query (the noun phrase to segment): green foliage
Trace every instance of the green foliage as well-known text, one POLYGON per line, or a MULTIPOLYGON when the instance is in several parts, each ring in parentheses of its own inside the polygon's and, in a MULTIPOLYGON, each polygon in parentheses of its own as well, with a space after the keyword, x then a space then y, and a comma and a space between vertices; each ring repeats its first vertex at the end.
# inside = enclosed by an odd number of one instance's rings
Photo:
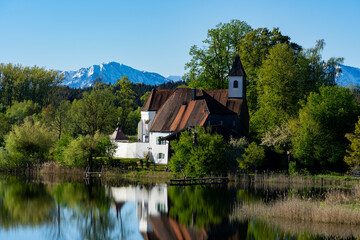
POLYGON ((269 51, 269 55, 260 68, 259 73, 259 78, 257 86, 258 90, 258 109, 251 120, 253 128, 251 131, 257 133, 257 138, 261 138, 265 133, 275 127, 283 124, 288 119, 296 114, 299 107, 297 103, 302 96, 297 93, 298 83, 297 77, 298 73, 296 65, 296 56, 293 50, 286 44, 278 44, 269 51))
POLYGON ((349 166, 354 170, 359 170, 360 168, 360 118, 359 120, 355 125, 355 129, 354 133, 346 133, 345 136, 350 142, 350 145, 349 145, 347 150, 346 151, 347 154, 344 159, 345 163, 349 166))
POLYGON ((55 85, 62 81, 63 76, 59 76, 57 71, 50 70, 46 70, 43 68, 35 67, 24 67, 20 65, 6 64, 0 64, 0 102, 6 106, 11 106, 14 100, 15 101, 21 102, 25 100, 30 100, 37 103, 41 106, 47 105, 50 101, 52 90, 55 85))
POLYGON ((227 154, 226 159, 228 160, 229 164, 228 169, 236 169, 238 165, 238 162, 242 160, 244 157, 245 149, 248 145, 249 144, 246 138, 244 136, 243 138, 237 139, 231 138, 228 144, 227 154))
POLYGON ((296 164, 296 162, 294 161, 290 161, 289 164, 288 171, 289 175, 294 176, 292 175, 296 175, 298 174, 298 170, 296 164))
POLYGON ((56 137, 53 131, 49 128, 39 122, 34 122, 27 117, 22 125, 15 125, 10 133, 6 136, 5 141, 5 147, 9 153, 10 157, 14 156, 18 156, 20 159, 24 159, 26 164, 41 163, 48 159, 50 149, 54 146, 56 137))
POLYGON ((240 42, 239 47, 240 45, 239 51, 242 62, 245 70, 247 74, 247 94, 248 106, 251 113, 257 110, 258 99, 257 98, 257 84, 259 77, 259 70, 262 66, 264 61, 268 57, 270 49, 280 43, 284 43, 288 45, 290 49, 294 50, 294 53, 298 53, 301 49, 299 45, 290 42, 290 37, 281 34, 279 28, 274 28, 270 30, 266 28, 259 28, 249 32, 248 32, 240 42))
POLYGON ((29 116, 31 116, 34 114, 40 113, 41 109, 39 105, 30 100, 26 100, 28 101, 19 102, 15 102, 12 106, 8 108, 6 112, 6 116, 8 120, 11 124, 15 124, 15 123, 19 124, 23 123, 24 119, 29 116))
POLYGON ((228 79, 227 77, 235 57, 236 53, 239 49, 240 40, 249 32, 253 29, 245 22, 237 20, 231 20, 230 23, 221 23, 216 26, 216 28, 208 30, 207 39, 203 41, 206 47, 200 48, 195 45, 191 47, 190 52, 191 60, 184 67, 190 71, 184 75, 184 77, 190 87, 209 89, 220 89, 228 87, 228 79))
POLYGON ((227 146, 221 135, 206 133, 204 128, 198 128, 194 131, 198 134, 197 137, 198 146, 196 148, 193 143, 193 136, 187 131, 182 132, 178 140, 171 142, 171 147, 174 152, 169 163, 170 169, 175 172, 180 172, 182 169, 188 177, 200 177, 214 174, 217 175, 221 174, 226 168, 226 161, 225 157, 227 146))
POLYGON ((354 124, 357 120, 359 113, 359 106, 354 96, 349 89, 335 86, 331 87, 320 87, 319 93, 311 93, 307 100, 303 105, 299 112, 299 119, 297 123, 292 126, 293 137, 292 140, 292 151, 295 158, 312 172, 329 170, 338 171, 345 171, 343 159, 348 142, 344 135, 349 132, 353 132, 354 124))
POLYGON ((238 159, 239 165, 240 168, 243 169, 249 169, 249 168, 261 166, 262 163, 265 158, 265 152, 262 146, 257 145, 255 142, 251 142, 245 149, 244 157, 238 159))
POLYGON ((101 87, 93 89, 90 93, 85 92, 83 99, 73 102, 71 107, 70 114, 72 118, 72 122, 73 128, 72 132, 78 133, 82 133, 86 134, 95 135, 96 131, 107 133, 111 132, 115 129, 117 112, 114 103, 114 96, 111 91, 107 88, 102 89, 101 87))
POLYGON ((96 132, 94 136, 88 135, 84 136, 80 136, 76 139, 72 139, 68 145, 64 150, 61 145, 66 145, 66 139, 61 143, 58 150, 63 152, 63 157, 57 157, 61 161, 63 158, 63 164, 71 166, 84 166, 88 165, 91 171, 93 158, 98 157, 106 156, 111 157, 115 149, 114 145, 109 139, 108 135, 103 135, 98 132, 96 132))

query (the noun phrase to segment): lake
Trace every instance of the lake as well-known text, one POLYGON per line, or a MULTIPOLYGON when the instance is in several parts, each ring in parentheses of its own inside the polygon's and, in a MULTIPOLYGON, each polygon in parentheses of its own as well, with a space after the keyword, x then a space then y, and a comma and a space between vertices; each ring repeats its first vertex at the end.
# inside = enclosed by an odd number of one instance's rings
POLYGON ((153 184, 141 185, 122 182, 102 184, 98 179, 88 182, 44 183, 22 180, 12 177, 8 177, 0 179, 0 239, 176 239, 329 239, 354 239, 359 237, 360 233, 356 226, 328 224, 296 223, 280 219, 266 220, 234 216, 234 207, 238 207, 245 202, 259 202, 270 203, 275 200, 294 194, 305 197, 316 197, 321 199, 327 190, 322 188, 300 186, 292 187, 278 185, 222 184, 217 185, 177 186, 170 186, 166 184, 153 184))

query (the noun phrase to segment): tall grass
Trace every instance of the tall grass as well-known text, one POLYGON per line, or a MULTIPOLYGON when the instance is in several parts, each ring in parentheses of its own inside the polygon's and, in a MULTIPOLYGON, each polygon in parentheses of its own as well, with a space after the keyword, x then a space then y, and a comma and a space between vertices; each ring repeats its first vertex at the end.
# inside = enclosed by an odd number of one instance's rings
POLYGON ((346 193, 344 190, 334 189, 329 190, 325 195, 324 199, 319 200, 314 198, 289 197, 266 204, 261 202, 251 203, 246 203, 240 202, 236 204, 231 218, 255 217, 257 218, 274 219, 272 218, 306 222, 329 223, 360 225, 360 206, 359 202, 360 192, 360 185, 356 184, 350 193, 346 193))

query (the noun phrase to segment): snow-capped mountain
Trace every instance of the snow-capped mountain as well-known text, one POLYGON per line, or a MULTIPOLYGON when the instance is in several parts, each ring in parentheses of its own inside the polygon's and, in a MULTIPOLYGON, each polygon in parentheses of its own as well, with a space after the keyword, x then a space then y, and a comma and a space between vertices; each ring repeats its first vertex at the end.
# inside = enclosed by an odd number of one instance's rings
POLYGON ((341 67, 342 72, 337 81, 337 84, 341 86, 348 87, 352 87, 360 86, 360 68, 353 67, 344 65, 340 65, 341 67))
POLYGON ((130 81, 134 83, 142 83, 150 85, 156 85, 168 82, 169 81, 176 81, 175 78, 168 79, 163 76, 159 74, 150 72, 142 71, 135 69, 126 65, 115 62, 111 62, 98 65, 94 65, 90 67, 86 68, 82 68, 77 71, 65 71, 59 72, 65 75, 62 85, 68 86, 74 88, 83 88, 93 86, 95 80, 101 77, 101 82, 108 84, 109 83, 114 84, 119 79, 123 76, 127 76, 130 81))
POLYGON ((176 82, 177 81, 181 81, 182 80, 182 76, 174 75, 168 75, 166 78, 172 81, 176 82))

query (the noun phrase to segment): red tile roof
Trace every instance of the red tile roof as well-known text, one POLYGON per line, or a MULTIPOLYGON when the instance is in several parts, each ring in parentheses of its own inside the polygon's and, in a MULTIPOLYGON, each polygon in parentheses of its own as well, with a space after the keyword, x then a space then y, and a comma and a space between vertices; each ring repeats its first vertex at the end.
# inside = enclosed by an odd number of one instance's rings
MULTIPOLYGON (((194 126, 203 126, 205 123, 209 115, 236 115, 240 116, 243 102, 243 99, 228 99, 228 89, 212 90, 206 90, 196 89, 196 97, 194 101, 191 100, 191 89, 187 88, 179 88, 174 90, 171 95, 167 96, 167 100, 159 107, 152 125, 149 131, 178 131, 184 128, 194 126)), ((144 106, 143 109, 154 109, 149 107, 153 101, 154 102, 160 99, 157 92, 153 92, 144 106), (151 97, 155 97, 156 99, 151 100, 151 97), (145 107, 146 103, 149 105, 145 107)), ((159 101, 153 106, 158 106, 160 105, 159 101)))

